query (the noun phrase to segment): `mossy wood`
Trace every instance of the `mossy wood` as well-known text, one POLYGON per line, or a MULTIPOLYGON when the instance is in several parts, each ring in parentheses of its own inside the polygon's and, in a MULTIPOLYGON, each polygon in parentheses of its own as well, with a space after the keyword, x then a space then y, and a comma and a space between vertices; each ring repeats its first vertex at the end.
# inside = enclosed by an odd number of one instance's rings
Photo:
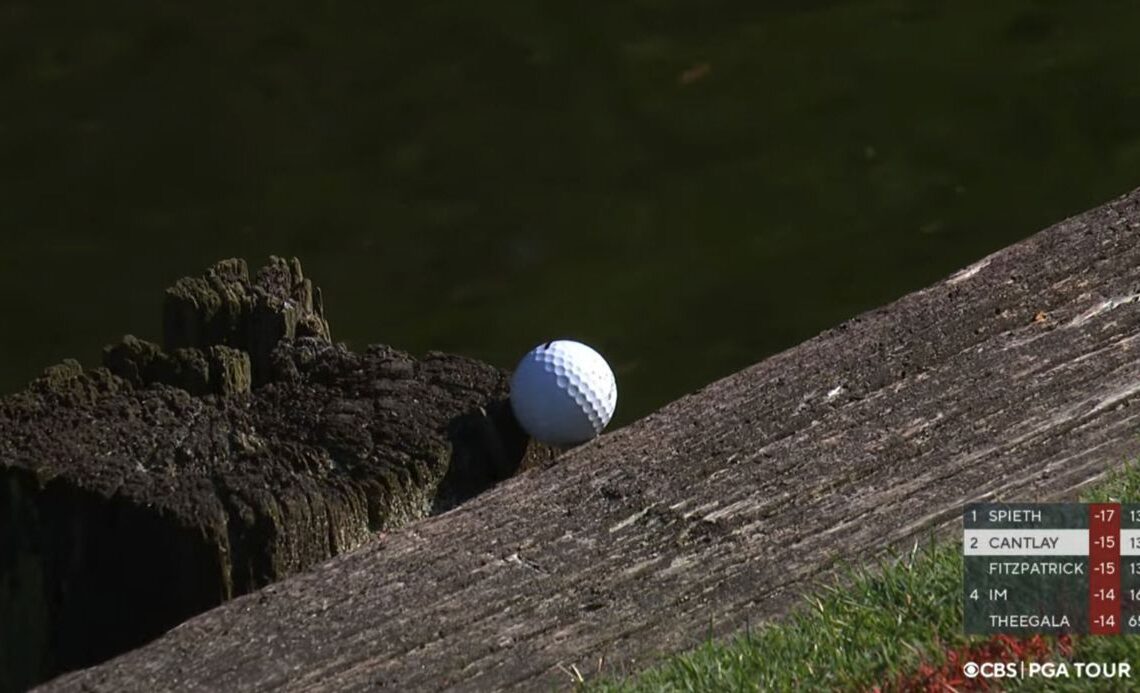
POLYGON ((891 305, 874 310, 704 389, 544 466, 525 472, 453 511, 415 523, 373 544, 190 620, 148 646, 95 668, 61 678, 46 688, 53 691, 246 690, 538 690, 570 686, 575 674, 624 673, 705 639, 783 614, 840 561, 857 562, 955 521, 967 500, 1067 498, 1140 450, 1140 191, 1052 227, 891 305))
POLYGON ((51 368, 24 392, 0 400, 0 691, 20 689, 62 671, 90 665, 144 643, 191 616, 367 542, 376 534, 451 506, 516 471, 526 450, 526 439, 509 413, 507 373, 471 359, 435 353, 419 359, 381 345, 357 354, 331 342, 320 299, 296 262, 275 258, 252 281, 243 261, 221 261, 201 277, 182 279, 166 294, 163 347, 128 336, 104 352, 104 367, 86 371, 73 361, 51 368))

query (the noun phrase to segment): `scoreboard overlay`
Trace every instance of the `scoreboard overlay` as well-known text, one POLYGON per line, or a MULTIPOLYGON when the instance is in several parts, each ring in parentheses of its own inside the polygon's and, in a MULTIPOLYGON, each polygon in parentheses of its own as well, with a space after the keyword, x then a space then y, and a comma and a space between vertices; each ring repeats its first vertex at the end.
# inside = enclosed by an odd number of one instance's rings
POLYGON ((980 503, 964 506, 964 629, 967 634, 1051 635, 1072 634, 1110 635, 1140 634, 1140 504, 1024 503, 980 503))

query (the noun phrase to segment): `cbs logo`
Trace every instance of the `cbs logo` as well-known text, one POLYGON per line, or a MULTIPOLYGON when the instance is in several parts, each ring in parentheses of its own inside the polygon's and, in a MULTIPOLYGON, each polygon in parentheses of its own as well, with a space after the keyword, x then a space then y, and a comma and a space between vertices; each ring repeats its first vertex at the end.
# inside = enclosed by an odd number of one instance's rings
POLYGON ((1019 668, 1016 662, 985 662, 980 664, 973 662, 967 662, 963 667, 963 672, 966 677, 973 678, 980 676, 984 678, 1015 678, 1019 676, 1019 668))

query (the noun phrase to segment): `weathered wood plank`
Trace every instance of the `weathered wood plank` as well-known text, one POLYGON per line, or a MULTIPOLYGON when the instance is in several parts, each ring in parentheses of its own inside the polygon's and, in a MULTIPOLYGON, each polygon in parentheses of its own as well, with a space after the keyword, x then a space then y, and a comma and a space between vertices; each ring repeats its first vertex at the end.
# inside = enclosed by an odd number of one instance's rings
POLYGON ((985 498, 1034 499, 1065 497, 1140 450, 1140 196, 1140 190, 1003 250, 937 284, 851 321, 689 396, 561 458, 556 465, 528 471, 452 512, 414 524, 377 543, 190 620, 147 647, 48 685, 49 690, 275 689, 296 690, 537 689, 569 682, 561 666, 592 672, 603 657, 608 671, 634 667, 705 638, 783 613, 838 558, 855 559, 954 519, 964 502, 985 498))

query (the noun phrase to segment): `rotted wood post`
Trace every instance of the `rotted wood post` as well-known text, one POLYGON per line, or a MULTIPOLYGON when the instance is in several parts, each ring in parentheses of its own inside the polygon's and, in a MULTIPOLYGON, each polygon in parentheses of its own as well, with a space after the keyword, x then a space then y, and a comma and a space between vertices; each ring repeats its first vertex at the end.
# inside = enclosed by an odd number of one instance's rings
POLYGON ((73 360, 50 368, 23 392, 0 400, 0 691, 20 690, 60 672, 100 662, 148 641, 191 616, 369 542, 379 533, 451 507, 513 473, 528 459, 554 454, 529 445, 509 411, 507 373, 475 360, 433 352, 419 359, 380 344, 358 354, 332 342, 320 294, 302 274, 299 262, 275 258, 252 279, 243 260, 221 261, 201 276, 179 280, 166 294, 163 347, 129 336, 104 351, 104 367, 86 370, 73 360))

